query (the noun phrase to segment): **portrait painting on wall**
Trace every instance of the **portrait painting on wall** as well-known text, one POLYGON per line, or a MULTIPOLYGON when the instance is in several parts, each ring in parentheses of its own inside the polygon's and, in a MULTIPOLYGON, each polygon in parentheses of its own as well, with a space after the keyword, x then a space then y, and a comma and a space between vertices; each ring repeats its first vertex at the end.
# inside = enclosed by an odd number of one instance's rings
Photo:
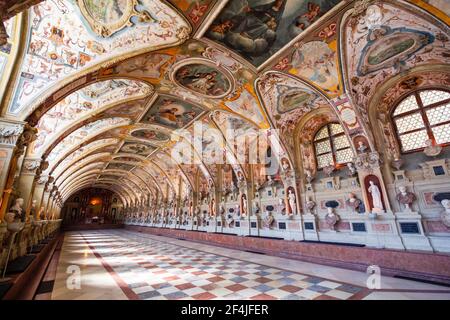
POLYGON ((187 102, 174 98, 160 96, 147 113, 141 121, 144 123, 153 123, 162 125, 173 129, 182 128, 196 118, 202 111, 202 109, 187 102))
POLYGON ((181 85, 191 90, 206 96, 220 97, 228 93, 231 87, 230 82, 226 76, 222 72, 211 66, 197 63, 187 65, 183 66, 178 69, 175 74, 175 81, 181 85))
POLYGON ((213 23, 207 33, 208 38, 217 41, 241 54, 255 66, 259 66, 289 42, 301 33, 328 11, 341 1, 339 0, 231 0, 225 7, 213 23))

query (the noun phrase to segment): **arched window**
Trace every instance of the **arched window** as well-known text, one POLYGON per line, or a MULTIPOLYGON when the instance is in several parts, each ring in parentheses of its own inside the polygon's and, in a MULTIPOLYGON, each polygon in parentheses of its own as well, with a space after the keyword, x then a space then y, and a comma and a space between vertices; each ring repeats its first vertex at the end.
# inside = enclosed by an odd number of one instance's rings
POLYGON ((392 115, 398 138, 403 153, 417 151, 423 149, 427 140, 430 139, 439 145, 445 145, 450 143, 450 92, 435 90, 416 91, 400 102, 394 110, 392 115))
POLYGON ((353 155, 348 138, 345 134, 343 127, 337 123, 329 123, 321 128, 316 134, 314 138, 314 142, 315 152, 318 169, 322 169, 330 164, 336 166, 342 165, 352 161, 353 155))

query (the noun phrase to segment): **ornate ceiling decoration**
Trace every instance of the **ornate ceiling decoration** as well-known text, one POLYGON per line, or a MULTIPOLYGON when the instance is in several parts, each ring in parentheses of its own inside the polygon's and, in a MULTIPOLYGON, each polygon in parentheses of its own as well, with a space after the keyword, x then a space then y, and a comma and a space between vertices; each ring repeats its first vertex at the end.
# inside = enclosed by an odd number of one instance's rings
POLYGON ((448 19, 440 11, 427 5, 413 14, 414 5, 405 1, 276 0, 167 0, 76 0, 54 1, 46 0, 28 10, 28 35, 23 38, 23 55, 17 59, 17 80, 11 89, 9 102, 1 114, 27 121, 38 128, 38 138, 33 146, 33 155, 49 160, 49 168, 43 173, 55 177, 55 184, 67 196, 85 186, 104 186, 119 191, 128 203, 138 203, 155 197, 170 199, 177 194, 186 195, 193 189, 200 192, 210 186, 220 186, 219 170, 224 171, 223 183, 228 184, 237 177, 250 178, 249 166, 239 164, 239 141, 227 138, 227 131, 232 130, 241 136, 261 130, 274 138, 282 156, 291 159, 295 145, 294 134, 301 125, 308 134, 323 121, 337 119, 335 101, 345 97, 353 99, 361 115, 379 86, 385 79, 418 65, 445 63, 449 56, 448 19), (194 164, 180 162, 182 150, 194 155, 194 164), (232 164, 220 169, 216 165, 220 158, 232 164))

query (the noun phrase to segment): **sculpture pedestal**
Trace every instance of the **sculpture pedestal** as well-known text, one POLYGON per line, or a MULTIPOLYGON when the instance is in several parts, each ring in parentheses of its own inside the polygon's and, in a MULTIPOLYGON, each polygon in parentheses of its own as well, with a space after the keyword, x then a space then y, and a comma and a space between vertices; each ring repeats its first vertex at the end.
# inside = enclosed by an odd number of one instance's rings
POLYGON ((20 257, 26 255, 29 242, 29 240, 31 232, 31 224, 27 223, 22 231, 19 233, 18 238, 18 248, 17 257, 20 257))
POLYGON ((216 217, 213 216, 209 218, 207 222, 207 232, 214 233, 216 232, 216 227, 217 229, 216 222, 216 217))
POLYGON ((307 240, 318 241, 319 239, 318 233, 317 230, 317 218, 315 215, 311 214, 307 214, 303 215, 303 221, 304 239, 307 240))
POLYGON ((7 227, 6 223, 0 223, 0 270, 2 271, 6 261, 6 258, 8 249, 7 245, 4 245, 3 247, 3 243, 6 243, 7 231, 7 227))
POLYGON ((235 220, 235 227, 237 235, 242 236, 246 236, 250 235, 250 225, 248 217, 246 217, 241 219, 235 220))
POLYGON ((294 215, 290 216, 285 216, 285 221, 287 229, 287 231, 284 235, 284 239, 287 240, 292 240, 299 241, 304 240, 303 231, 302 220, 300 215, 294 215))
POLYGON ((216 231, 214 232, 221 233, 223 232, 223 228, 226 223, 225 220, 226 219, 222 216, 217 216, 215 220, 216 227, 216 231))
MULTIPOLYGON (((225 219, 225 223, 223 225, 222 232, 224 233, 237 235, 238 233, 238 231, 235 225, 237 220, 236 219, 231 223, 225 219)), ((240 223, 239 224, 240 226, 240 223)))
POLYGON ((269 229, 268 227, 263 227, 263 228, 259 230, 259 235, 264 237, 281 238, 285 238, 287 231, 287 219, 285 215, 279 214, 273 214, 274 220, 274 221, 269 229))
POLYGON ((396 212, 395 215, 398 228, 401 237, 404 245, 407 250, 416 250, 433 251, 433 249, 428 238, 425 236, 422 224, 422 219, 421 215, 417 212, 409 211, 404 212, 396 212))
MULTIPOLYGON (((363 215, 358 215, 352 216, 351 222, 356 223, 361 222, 365 223, 368 233, 360 236, 365 239, 365 244, 370 247, 395 249, 400 250, 404 250, 405 248, 399 235, 395 221, 395 216, 391 213, 376 214, 372 213, 367 213, 363 215)), ((353 231, 352 234, 361 234, 361 233, 353 231)))
POLYGON ((196 231, 198 230, 198 221, 197 217, 194 217, 192 220, 192 226, 191 230, 196 231))
POLYGON ((199 219, 198 224, 197 230, 200 231, 207 231, 208 229, 207 221, 202 218, 203 219, 199 219))
POLYGON ((189 219, 187 219, 186 223, 182 225, 182 228, 188 231, 193 229, 193 225, 192 220, 190 217, 189 219))
POLYGON ((175 218, 171 218, 169 221, 168 227, 171 229, 175 229, 177 225, 176 220, 175 218))
POLYGON ((262 225, 261 218, 259 215, 255 214, 251 216, 250 217, 250 235, 253 236, 259 236, 260 234, 260 230, 262 225))

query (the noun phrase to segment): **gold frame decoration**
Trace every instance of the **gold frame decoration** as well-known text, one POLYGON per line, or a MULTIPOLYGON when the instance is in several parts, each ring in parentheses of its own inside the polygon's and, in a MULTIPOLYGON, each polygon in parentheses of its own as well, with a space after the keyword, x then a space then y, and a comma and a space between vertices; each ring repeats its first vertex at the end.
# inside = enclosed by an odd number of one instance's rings
MULTIPOLYGON (((77 0, 77 3, 80 9, 82 14, 89 24, 94 32, 100 36, 104 38, 110 37, 110 36, 126 27, 132 26, 131 17, 134 16, 138 16, 140 22, 149 22, 154 21, 149 12, 144 10, 143 12, 136 11, 135 7, 139 4, 137 0, 121 0, 126 2, 125 7, 121 11, 122 15, 113 21, 109 22, 104 22, 100 21, 97 17, 95 17, 87 5, 87 2, 96 1, 94 0, 77 0)), ((113 3, 113 0, 109 0, 108 3, 113 3)))

